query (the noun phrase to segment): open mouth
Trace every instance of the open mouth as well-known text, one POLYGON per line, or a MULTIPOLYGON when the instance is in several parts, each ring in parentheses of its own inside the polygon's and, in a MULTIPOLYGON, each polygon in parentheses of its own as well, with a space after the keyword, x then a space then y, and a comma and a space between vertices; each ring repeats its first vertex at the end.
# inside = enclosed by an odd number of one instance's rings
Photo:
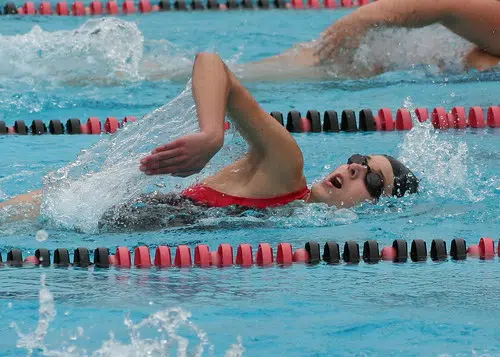
POLYGON ((340 175, 336 175, 330 179, 330 181, 334 187, 338 188, 336 189, 341 189, 343 184, 342 179, 340 175))

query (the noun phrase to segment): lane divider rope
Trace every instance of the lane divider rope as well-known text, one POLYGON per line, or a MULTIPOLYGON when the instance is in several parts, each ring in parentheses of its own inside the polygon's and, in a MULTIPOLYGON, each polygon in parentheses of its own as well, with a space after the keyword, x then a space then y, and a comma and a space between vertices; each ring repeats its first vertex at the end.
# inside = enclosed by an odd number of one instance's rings
MULTIPOLYGON (((290 132, 294 133, 309 132, 333 132, 402 131, 412 130, 413 126, 410 111, 404 108, 397 109, 395 118, 390 108, 380 108, 376 114, 370 109, 361 109, 357 120, 355 110, 348 109, 341 111, 340 118, 336 110, 326 110, 323 115, 323 121, 318 110, 308 110, 304 118, 299 111, 293 110, 288 112, 285 120, 283 114, 278 111, 273 111, 269 114, 274 118, 290 132)), ((136 118, 132 116, 126 116, 120 123, 116 117, 107 117, 104 124, 96 117, 90 117, 84 125, 78 118, 69 118, 64 126, 60 120, 50 120, 48 127, 42 120, 34 120, 29 127, 23 120, 17 120, 12 127, 8 127, 4 121, 0 121, 0 134, 17 134, 26 135, 30 133, 36 135, 47 134, 89 134, 114 133, 121 127, 129 122, 135 122, 136 118)), ((474 106, 467 112, 465 107, 454 106, 448 113, 444 107, 436 107, 431 112, 426 108, 416 108, 415 114, 420 123, 430 120, 434 128, 440 130, 472 128, 476 129, 493 128, 500 128, 500 106, 489 106, 485 112, 482 107, 474 106)), ((225 121, 225 130, 230 129, 230 123, 225 121)))
MULTIPOLYGON (((322 253, 317 241, 308 241, 303 248, 294 249, 290 243, 279 243, 275 252, 269 243, 259 243, 255 256, 251 245, 245 243, 238 245, 235 258, 231 244, 220 244, 217 250, 211 251, 207 244, 199 244, 194 249, 194 257, 189 246, 185 245, 176 246, 173 258, 169 246, 156 246, 154 257, 151 256, 150 248, 146 246, 138 246, 131 252, 128 247, 121 246, 116 248, 115 253, 111 254, 109 248, 101 247, 95 249, 92 254, 86 247, 79 247, 73 251, 73 261, 67 248, 56 248, 52 253, 46 248, 37 249, 34 255, 24 258, 21 249, 11 249, 7 254, 4 266, 19 267, 29 265, 48 267, 52 265, 60 267, 78 267, 85 268, 93 266, 100 268, 116 267, 121 268, 162 268, 177 267, 181 268, 192 267, 229 267, 235 265, 243 267, 260 266, 289 265, 296 263, 318 264, 322 261, 328 264, 358 264, 362 261, 368 264, 375 264, 381 261, 388 261, 396 263, 415 262, 425 262, 430 257, 432 261, 464 260, 468 257, 476 257, 482 260, 491 260, 500 255, 500 241, 496 252, 494 240, 488 237, 482 237, 478 244, 467 246, 463 238, 452 239, 448 252, 446 242, 441 239, 435 239, 431 242, 430 251, 425 240, 417 239, 412 241, 409 250, 407 241, 400 239, 394 240, 391 246, 384 247, 381 251, 376 240, 364 241, 362 254, 359 244, 352 240, 345 242, 342 253, 338 243, 334 241, 325 242, 322 253)), ((2 262, 2 254, 0 254, 0 262, 2 262)))
MULTIPOLYGON (((135 117, 131 116, 126 116, 121 122, 115 117, 107 117, 104 124, 96 117, 89 117, 86 123, 82 123, 79 118, 74 118, 68 119, 65 125, 59 120, 51 120, 48 125, 40 120, 34 120, 29 126, 22 120, 15 121, 14 125, 10 127, 6 125, 4 121, 0 121, 0 135, 10 134, 29 135, 27 134, 39 135, 48 134, 48 133, 56 135, 67 134, 90 134, 99 135, 102 133, 113 134, 128 123, 135 122, 137 121, 135 117)), ((227 130, 230 128, 230 122, 224 122, 224 129, 227 130)))
POLYGON ((371 0, 338 0, 323 0, 323 4, 318 0, 291 0, 288 2, 285 0, 258 0, 255 4, 253 0, 228 0, 224 3, 220 3, 216 0, 207 0, 205 3, 200 0, 176 0, 172 3, 168 0, 160 0, 157 4, 153 5, 149 0, 140 0, 137 4, 132 0, 125 0, 120 7, 117 1, 111 0, 106 2, 104 6, 100 0, 93 0, 88 7, 81 1, 76 1, 69 7, 67 1, 61 1, 57 3, 54 10, 50 1, 42 1, 37 8, 34 2, 30 1, 25 2, 23 6, 18 8, 13 2, 6 3, 3 8, 3 14, 8 15, 54 15, 63 16, 110 15, 160 12, 174 10, 182 11, 193 10, 219 10, 252 9, 256 7, 260 9, 269 9, 273 8, 280 9, 334 9, 338 7, 347 8, 368 4, 371 0))

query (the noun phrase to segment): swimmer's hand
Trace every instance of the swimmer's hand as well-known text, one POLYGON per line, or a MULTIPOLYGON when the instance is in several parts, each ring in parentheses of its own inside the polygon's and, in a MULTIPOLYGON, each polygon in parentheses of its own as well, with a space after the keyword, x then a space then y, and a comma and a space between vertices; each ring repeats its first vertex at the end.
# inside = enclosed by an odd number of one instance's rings
POLYGON ((186 177, 200 172, 211 159, 220 149, 223 145, 223 136, 214 135, 213 133, 203 132, 191 134, 182 137, 174 141, 156 148, 152 151, 150 155, 141 159, 139 169, 148 175, 170 174, 173 176, 186 177))
POLYGON ((374 19, 367 19, 364 9, 360 9, 342 18, 331 25, 322 33, 316 49, 315 55, 318 59, 320 64, 336 63, 349 64, 352 56, 359 45, 366 32, 373 24, 374 19))

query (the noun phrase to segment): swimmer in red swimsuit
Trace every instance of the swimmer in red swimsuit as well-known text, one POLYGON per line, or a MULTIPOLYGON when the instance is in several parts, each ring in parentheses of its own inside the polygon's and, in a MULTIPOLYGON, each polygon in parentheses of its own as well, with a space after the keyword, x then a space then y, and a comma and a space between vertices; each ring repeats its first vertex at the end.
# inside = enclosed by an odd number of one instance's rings
MULTIPOLYGON (((298 200, 308 203, 323 203, 340 208, 351 207, 366 201, 376 202, 382 195, 399 197, 418 190, 418 181, 411 171, 400 162, 392 157, 384 155, 352 155, 347 161, 309 189, 303 171, 304 162, 302 152, 291 134, 262 108, 216 54, 203 53, 196 55, 192 79, 193 95, 197 109, 200 131, 180 138, 156 148, 139 162, 137 167, 147 175, 170 175, 184 177, 200 172, 216 153, 222 148, 224 141, 224 121, 226 114, 230 116, 242 136, 249 143, 249 151, 245 156, 194 186, 188 188, 179 195, 150 197, 124 205, 134 210, 134 202, 150 203, 154 205, 171 204, 181 211, 186 205, 181 202, 188 201, 198 206, 221 207, 233 206, 260 209, 285 205, 298 200)), ((32 213, 37 214, 41 194, 37 191, 0 204, 0 208, 11 205, 31 203, 34 208, 32 213)), ((127 210, 123 210, 122 219, 126 221, 127 210)))
POLYGON ((255 208, 264 208, 284 205, 296 200, 308 202, 321 202, 338 207, 351 207, 365 201, 375 201, 382 195, 400 196, 418 191, 418 180, 401 162, 389 156, 381 155, 362 156, 353 154, 345 164, 338 167, 320 182, 308 189, 303 171, 303 155, 293 136, 262 108, 216 54, 202 53, 196 56, 193 71, 193 94, 196 104, 200 128, 200 133, 187 135, 153 150, 151 154, 141 160, 140 170, 149 175, 168 174, 185 177, 200 172, 224 144, 224 119, 227 113, 249 145, 249 152, 242 158, 202 182, 183 191, 182 195, 197 203, 213 207, 222 207, 234 205, 255 208))

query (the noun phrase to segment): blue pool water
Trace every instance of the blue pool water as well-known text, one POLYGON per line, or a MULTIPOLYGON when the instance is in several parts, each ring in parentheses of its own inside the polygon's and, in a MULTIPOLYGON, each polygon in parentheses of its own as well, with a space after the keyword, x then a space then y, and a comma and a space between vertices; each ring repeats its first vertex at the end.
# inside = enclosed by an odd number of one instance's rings
MULTIPOLYGON (((139 270, 111 269, 0 268, 0 356, 196 356, 201 355, 256 356, 499 356, 499 261, 469 260, 458 262, 328 266, 324 265, 260 268, 139 270)), ((82 165, 101 168, 102 175, 90 175, 65 190, 51 190, 53 203, 40 220, 6 223, 2 218, 0 251, 3 255, 12 248, 22 248, 26 256, 38 248, 120 246, 196 245, 203 242, 215 250, 220 243, 249 244, 290 242, 296 248, 313 239, 319 242, 376 239, 382 247, 397 239, 442 239, 465 238, 470 245, 484 236, 500 239, 498 129, 436 132, 427 125, 419 125, 409 133, 299 134, 294 135, 304 153, 306 176, 310 182, 320 178, 355 152, 384 152, 403 158, 422 179, 422 192, 417 196, 339 211, 320 206, 296 207, 264 217, 252 214, 232 218, 216 213, 193 227, 144 232, 97 232, 94 214, 128 190, 149 190, 155 182, 176 190, 187 183, 168 178, 145 182, 136 172, 133 157, 163 136, 151 138, 149 126, 160 124, 166 138, 176 132, 183 112, 189 120, 188 99, 182 97, 178 105, 164 109, 113 136, 0 136, 0 200, 42 187, 44 177, 55 170, 79 177, 82 165), (79 156, 79 165, 67 167, 79 156)), ((201 50, 216 50, 233 67, 279 53, 299 42, 311 40, 330 23, 347 12, 343 11, 268 11, 217 13, 168 13, 90 21, 86 18, 1 17, 0 121, 41 120, 134 115, 139 118, 178 96, 185 87, 194 54, 201 50), (150 80, 143 63, 155 63, 171 79, 150 80), (98 39, 88 34, 98 28, 98 39)), ((483 106, 498 104, 498 72, 461 74, 457 55, 468 46, 454 36, 436 28, 409 32, 395 31, 379 35, 359 53, 359 62, 369 57, 390 62, 393 71, 370 79, 285 80, 267 81, 244 69, 245 83, 266 110, 353 109, 390 107, 483 106), (440 73, 433 64, 445 62, 447 70, 440 73), (425 59, 431 66, 419 65, 425 59)), ((228 157, 243 150, 233 132, 227 133, 227 148, 214 160, 214 168, 228 162, 228 157)))

